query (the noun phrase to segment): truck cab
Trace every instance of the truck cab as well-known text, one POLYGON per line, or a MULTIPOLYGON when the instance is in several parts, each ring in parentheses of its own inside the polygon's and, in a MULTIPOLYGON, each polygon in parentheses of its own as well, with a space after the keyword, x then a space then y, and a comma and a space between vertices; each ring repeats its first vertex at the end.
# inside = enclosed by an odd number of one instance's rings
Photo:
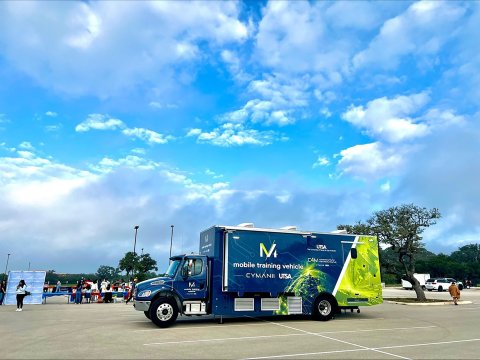
POLYGON ((135 309, 144 312, 146 317, 150 319, 159 327, 167 327, 174 323, 179 314, 190 315, 203 315, 207 314, 207 308, 209 297, 208 291, 209 287, 208 280, 209 269, 207 256, 191 254, 187 255, 174 256, 170 260, 170 264, 167 270, 163 276, 147 280, 140 283, 136 286, 135 301, 135 309))

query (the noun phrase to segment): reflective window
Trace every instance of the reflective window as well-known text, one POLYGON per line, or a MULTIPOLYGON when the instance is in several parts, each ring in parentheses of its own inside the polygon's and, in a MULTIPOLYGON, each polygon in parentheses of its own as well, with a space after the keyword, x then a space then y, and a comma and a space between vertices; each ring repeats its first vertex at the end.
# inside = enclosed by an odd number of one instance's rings
POLYGON ((193 258, 191 259, 187 259, 184 265, 183 272, 184 275, 189 276, 194 276, 198 275, 202 273, 203 266, 203 262, 202 259, 198 258, 193 258))

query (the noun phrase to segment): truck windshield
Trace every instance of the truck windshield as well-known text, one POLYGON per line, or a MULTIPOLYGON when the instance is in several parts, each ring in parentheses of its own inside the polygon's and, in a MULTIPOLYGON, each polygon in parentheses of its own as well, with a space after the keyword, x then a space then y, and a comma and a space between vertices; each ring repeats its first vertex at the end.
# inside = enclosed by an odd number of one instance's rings
POLYGON ((175 274, 180 263, 181 263, 181 259, 174 259, 170 264, 166 272, 165 271, 165 276, 170 277, 174 277, 175 274))

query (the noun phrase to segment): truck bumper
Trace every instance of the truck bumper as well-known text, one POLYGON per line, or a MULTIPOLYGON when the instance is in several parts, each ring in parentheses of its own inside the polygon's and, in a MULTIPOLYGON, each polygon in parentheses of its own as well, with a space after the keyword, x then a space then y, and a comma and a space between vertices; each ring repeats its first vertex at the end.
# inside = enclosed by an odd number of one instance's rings
POLYGON ((134 306, 136 310, 141 311, 148 311, 150 306, 151 301, 141 301, 135 300, 134 306))

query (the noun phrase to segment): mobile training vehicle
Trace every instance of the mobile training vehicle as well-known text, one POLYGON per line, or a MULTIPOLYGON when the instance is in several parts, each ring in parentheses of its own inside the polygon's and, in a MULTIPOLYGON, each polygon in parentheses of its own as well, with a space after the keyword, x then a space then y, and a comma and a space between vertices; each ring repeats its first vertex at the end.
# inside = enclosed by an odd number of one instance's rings
POLYGON ((328 320, 341 309, 359 310, 359 306, 382 304, 382 295, 377 238, 370 236, 300 231, 293 227, 278 229, 256 228, 251 224, 242 224, 238 226, 214 226, 201 232, 199 253, 173 256, 167 271, 163 276, 139 283, 136 288, 135 299, 135 309, 142 312, 158 326, 167 327, 174 323, 178 315, 214 315, 222 321, 224 316, 310 315, 319 320, 328 320))

